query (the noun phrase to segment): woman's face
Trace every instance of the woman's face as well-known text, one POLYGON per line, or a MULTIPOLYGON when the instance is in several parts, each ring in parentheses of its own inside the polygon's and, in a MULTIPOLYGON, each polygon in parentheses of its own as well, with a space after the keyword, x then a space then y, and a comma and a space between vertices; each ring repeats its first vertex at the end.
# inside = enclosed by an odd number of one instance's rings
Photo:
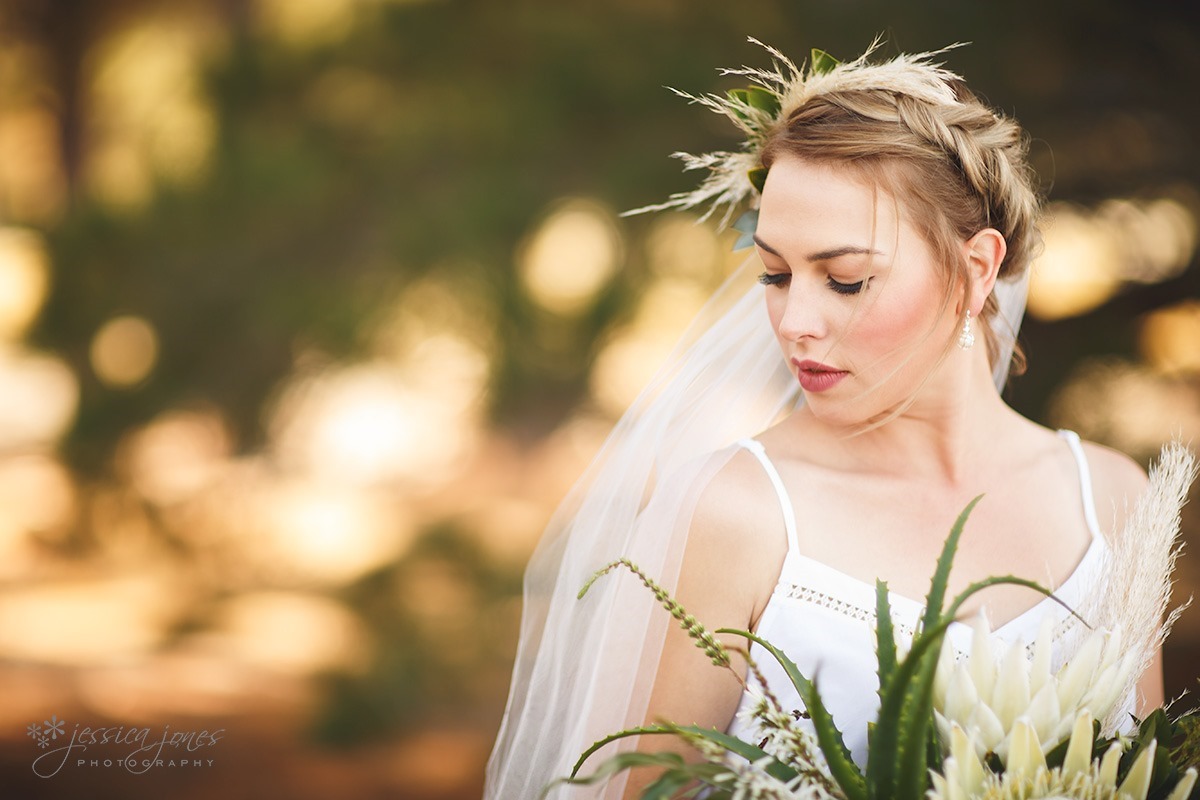
POLYGON ((869 422, 913 396, 918 404, 937 395, 939 362, 958 324, 953 302, 943 308, 947 286, 928 246, 890 196, 869 186, 848 170, 783 155, 771 166, 762 196, 755 242, 764 267, 768 313, 785 358, 804 391, 807 406, 819 417, 835 424, 853 425, 869 422))

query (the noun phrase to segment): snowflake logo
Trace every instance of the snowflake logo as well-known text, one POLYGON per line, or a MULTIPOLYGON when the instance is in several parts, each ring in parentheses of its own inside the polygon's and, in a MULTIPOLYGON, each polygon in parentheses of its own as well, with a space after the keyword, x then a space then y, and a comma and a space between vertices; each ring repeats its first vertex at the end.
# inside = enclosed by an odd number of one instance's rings
POLYGON ((44 733, 49 736, 51 740, 55 740, 60 736, 65 736, 65 720, 58 719, 56 715, 52 715, 51 720, 42 721, 45 726, 44 733))
POLYGON ((48 746, 50 740, 39 723, 31 723, 27 728, 27 735, 34 739, 40 748, 44 748, 48 746))

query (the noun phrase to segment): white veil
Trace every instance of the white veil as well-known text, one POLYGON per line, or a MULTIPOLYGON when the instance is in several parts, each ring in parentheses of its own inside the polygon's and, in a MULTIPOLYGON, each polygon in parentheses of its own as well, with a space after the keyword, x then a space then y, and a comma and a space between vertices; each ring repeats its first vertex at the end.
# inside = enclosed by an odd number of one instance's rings
MULTIPOLYGON (((520 639, 507 707, 487 769, 486 800, 536 800, 546 785, 569 774, 580 753, 603 736, 643 722, 669 617, 647 590, 622 571, 599 580, 581 601, 576 595, 596 569, 626 556, 669 591, 674 590, 696 498, 733 453, 732 442, 758 433, 795 407, 800 395, 776 343, 764 308, 763 289, 754 279, 757 260, 751 258, 716 292, 658 374, 617 424, 596 458, 554 515, 527 569, 520 639)), ((1000 345, 995 371, 997 387, 1002 389, 1025 304, 1028 271, 1023 277, 995 285, 1001 314, 991 323, 1000 345)), ((556 787, 550 798, 620 798, 624 783, 624 772, 600 787, 556 787)), ((612 744, 591 759, 583 774, 619 750, 612 744)), ((628 738, 619 744, 623 751, 637 744, 628 738)))

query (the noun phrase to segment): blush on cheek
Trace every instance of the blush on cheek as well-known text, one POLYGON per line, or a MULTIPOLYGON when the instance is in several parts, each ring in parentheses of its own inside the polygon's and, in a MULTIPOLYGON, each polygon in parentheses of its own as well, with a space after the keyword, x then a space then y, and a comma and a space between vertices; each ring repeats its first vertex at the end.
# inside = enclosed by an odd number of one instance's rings
POLYGON ((880 287, 882 291, 874 299, 869 308, 860 310, 851 324, 850 335, 862 343, 865 348, 880 355, 898 350, 907 356, 914 356, 913 347, 923 349, 927 344, 937 350, 946 338, 940 335, 942 327, 946 327, 946 337, 950 336, 950 328, 942 325, 949 309, 944 308, 944 289, 929 275, 923 279, 880 287))

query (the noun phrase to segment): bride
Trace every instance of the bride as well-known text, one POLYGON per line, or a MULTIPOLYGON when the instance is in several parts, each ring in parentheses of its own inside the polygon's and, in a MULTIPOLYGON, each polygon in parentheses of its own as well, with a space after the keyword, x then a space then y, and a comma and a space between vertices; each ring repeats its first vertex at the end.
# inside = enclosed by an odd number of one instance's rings
MULTIPOLYGON (((774 70, 732 69, 757 84, 745 92, 691 98, 730 117, 748 137, 741 151, 684 158, 710 173, 700 188, 645 211, 667 208, 753 209, 736 227, 753 234, 754 255, 718 294, 655 381, 620 422, 600 455, 552 521, 527 573, 525 612, 509 704, 488 772, 487 798, 535 798, 547 783, 568 773, 582 749, 609 732, 659 719, 723 729, 753 740, 750 720, 736 712, 754 692, 754 678, 714 668, 631 576, 606 576, 582 600, 575 596, 594 570, 625 556, 662 584, 707 628, 748 628, 783 648, 818 685, 856 760, 865 759, 868 724, 878 711, 873 643, 875 579, 886 580, 897 628, 912 634, 945 533, 968 502, 981 493, 950 573, 950 595, 987 576, 1010 574, 1047 584, 1072 608, 1096 608, 1104 596, 1110 552, 1123 527, 1126 504, 1144 489, 1147 475, 1125 455, 1028 421, 1006 405, 999 392, 1009 372, 1031 259, 1038 245, 1038 201, 1019 126, 986 106, 928 54, 839 64, 817 50, 804 70, 773 50, 774 70)), ((1050 624, 1059 664, 1070 654, 1073 617, 1029 589, 1004 585, 977 595, 968 616, 983 615, 995 638, 1030 642, 1050 624)), ((1126 711, 1155 708, 1163 701, 1157 609, 1142 621, 1143 674, 1128 692, 1126 711)), ((644 780, 637 772, 597 788, 558 788, 553 796, 635 797, 644 780)), ((961 651, 969 647, 971 629, 957 624, 949 638, 961 651)), ((664 736, 636 745, 647 750, 682 747, 664 736)))

